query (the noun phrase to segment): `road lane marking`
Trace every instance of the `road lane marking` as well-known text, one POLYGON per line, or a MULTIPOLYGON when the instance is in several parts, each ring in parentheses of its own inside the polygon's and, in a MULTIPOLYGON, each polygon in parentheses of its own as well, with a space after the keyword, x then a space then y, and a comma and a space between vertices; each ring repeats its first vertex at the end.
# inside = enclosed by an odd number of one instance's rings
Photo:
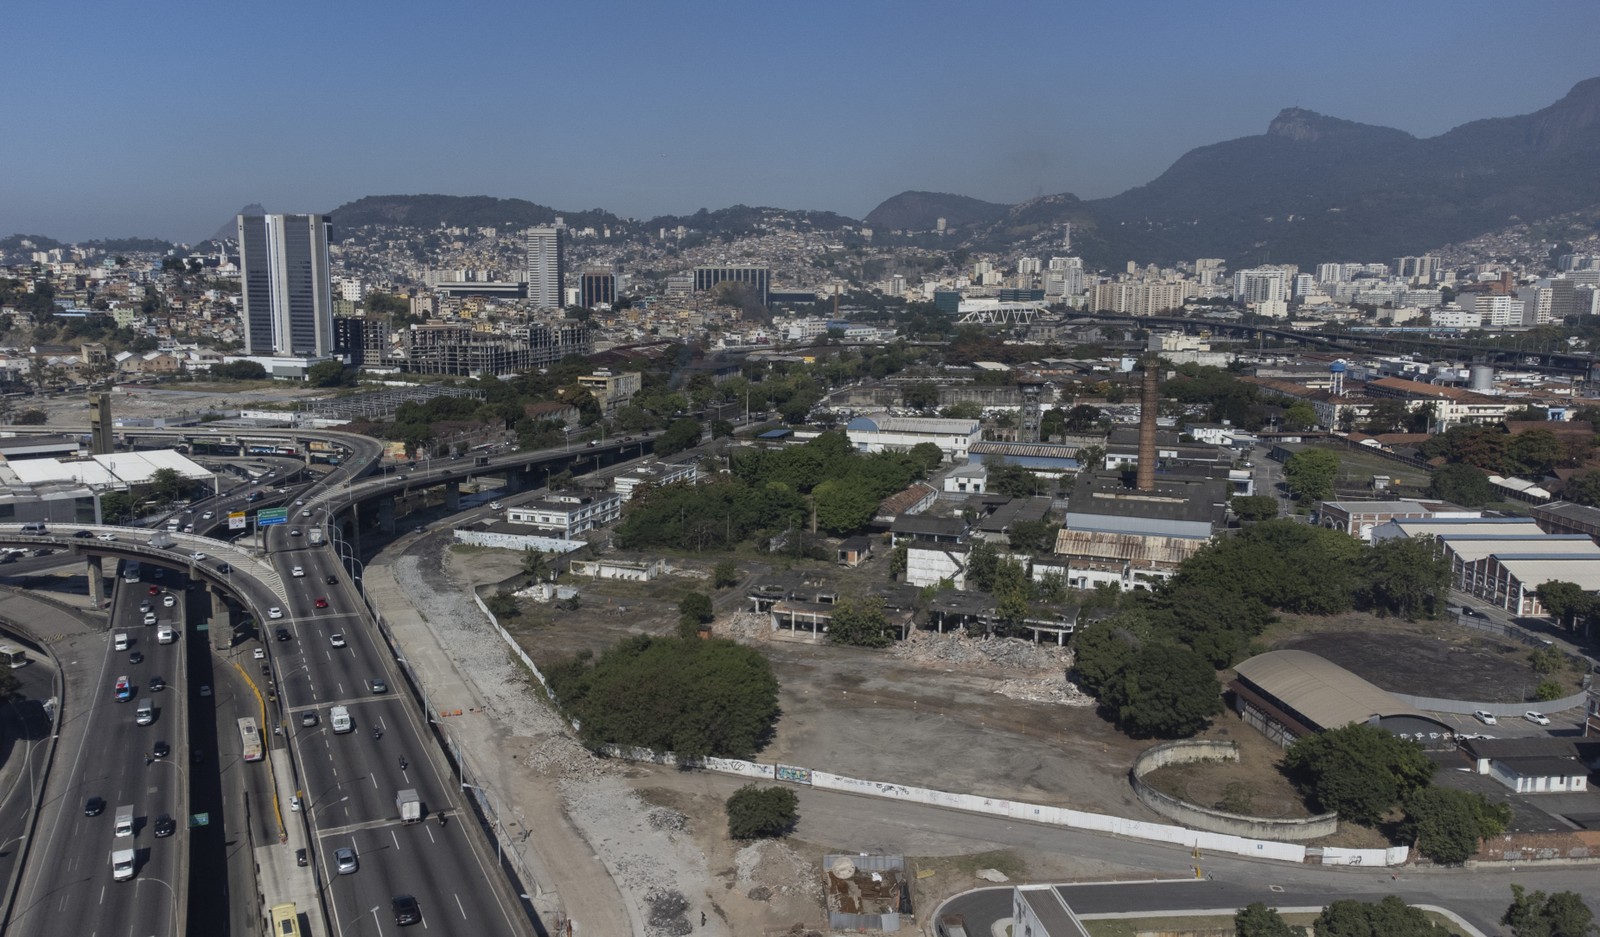
POLYGON ((396 852, 400 851, 400 845, 395 831, 391 828, 391 836, 396 852))
POLYGON ((464 907, 461 901, 458 893, 453 893, 453 896, 457 904, 463 920, 467 920, 467 916, 465 912, 464 907))

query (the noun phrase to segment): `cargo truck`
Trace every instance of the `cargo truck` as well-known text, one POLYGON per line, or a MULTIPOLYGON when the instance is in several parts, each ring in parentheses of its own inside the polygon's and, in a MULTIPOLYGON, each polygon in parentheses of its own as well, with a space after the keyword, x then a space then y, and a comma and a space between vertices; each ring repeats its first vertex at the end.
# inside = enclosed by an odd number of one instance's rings
POLYGON ((420 822, 423 818, 423 805, 418 794, 415 789, 404 789, 397 792, 396 803, 402 823, 410 824, 420 822))
POLYGON ((309 543, 314 546, 323 544, 323 531, 319 528, 311 528, 309 531, 309 543))

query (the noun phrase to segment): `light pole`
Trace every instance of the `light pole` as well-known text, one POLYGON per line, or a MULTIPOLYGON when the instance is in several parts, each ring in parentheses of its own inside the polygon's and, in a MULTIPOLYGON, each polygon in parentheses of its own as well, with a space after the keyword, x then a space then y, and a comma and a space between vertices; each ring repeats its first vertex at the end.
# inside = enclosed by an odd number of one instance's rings
POLYGON ((496 831, 495 841, 496 845, 496 866, 502 864, 502 846, 503 830, 497 814, 493 809, 492 801, 489 796, 490 792, 487 788, 461 781, 460 786, 463 791, 470 789, 480 792, 483 796, 483 801, 485 806, 492 818, 496 831))

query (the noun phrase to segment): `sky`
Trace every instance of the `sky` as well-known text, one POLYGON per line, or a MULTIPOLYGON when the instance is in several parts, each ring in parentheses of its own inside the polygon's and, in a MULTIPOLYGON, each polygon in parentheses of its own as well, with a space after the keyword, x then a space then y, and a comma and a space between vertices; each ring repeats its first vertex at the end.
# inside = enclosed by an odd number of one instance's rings
POLYGON ((365 195, 430 193, 519 197, 567 211, 600 208, 638 219, 741 204, 828 210, 860 218, 885 198, 915 188, 1009 203, 1059 191, 1100 198, 1150 181, 1192 147, 1263 132, 1275 113, 1289 105, 1430 137, 1469 120, 1531 112, 1558 100, 1578 81, 1600 75, 1600 4, 1592 0, 1439 0, 1039 2, 660 2, 509 0, 204 3, 55 2, 14 4, 6 14, 8 68, 0 114, 0 234, 31 233, 67 240, 131 236, 200 241, 250 202, 277 212, 326 212, 365 195))

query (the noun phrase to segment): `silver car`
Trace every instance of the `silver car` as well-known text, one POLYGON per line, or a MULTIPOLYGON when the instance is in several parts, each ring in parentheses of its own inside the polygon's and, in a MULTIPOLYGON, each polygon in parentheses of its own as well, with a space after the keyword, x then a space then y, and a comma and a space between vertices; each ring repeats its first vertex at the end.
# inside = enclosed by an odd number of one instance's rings
POLYGON ((340 847, 335 850, 336 869, 339 874, 352 874, 358 870, 358 861, 357 856, 353 849, 348 847, 340 847))

